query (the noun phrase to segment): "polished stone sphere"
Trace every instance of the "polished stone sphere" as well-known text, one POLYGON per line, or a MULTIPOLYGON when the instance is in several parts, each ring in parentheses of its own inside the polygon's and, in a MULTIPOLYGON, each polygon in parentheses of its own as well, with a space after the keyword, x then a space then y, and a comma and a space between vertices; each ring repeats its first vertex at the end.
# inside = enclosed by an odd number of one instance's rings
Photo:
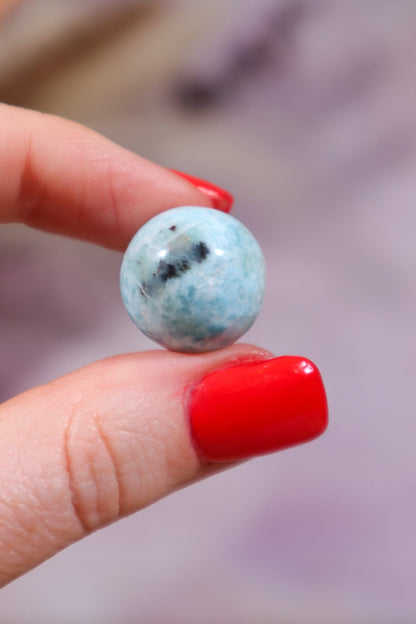
POLYGON ((265 266, 262 252, 256 240, 246 227, 230 215, 211 208, 187 206, 172 209, 161 213, 150 220, 136 234, 126 250, 121 269, 121 292, 124 304, 132 320, 145 335, 171 350, 185 352, 199 352, 216 350, 232 344, 248 330, 259 313, 263 298, 265 266))

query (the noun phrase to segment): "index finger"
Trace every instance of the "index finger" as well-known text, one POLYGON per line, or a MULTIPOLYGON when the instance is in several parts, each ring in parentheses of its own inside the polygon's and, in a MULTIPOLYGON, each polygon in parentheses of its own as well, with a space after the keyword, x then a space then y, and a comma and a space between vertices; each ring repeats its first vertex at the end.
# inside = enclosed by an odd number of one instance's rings
POLYGON ((53 116, 0 104, 0 222, 21 222, 34 227, 94 242, 110 248, 122 250, 142 224, 159 212, 180 205, 213 206, 212 196, 169 170, 159 166, 115 144, 96 133, 75 123, 53 116))

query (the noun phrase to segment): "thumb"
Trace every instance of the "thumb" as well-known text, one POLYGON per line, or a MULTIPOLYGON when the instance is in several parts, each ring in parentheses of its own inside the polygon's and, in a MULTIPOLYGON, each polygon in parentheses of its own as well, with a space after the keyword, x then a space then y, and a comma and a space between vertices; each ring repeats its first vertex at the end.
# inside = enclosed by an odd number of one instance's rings
POLYGON ((98 362, 43 386, 32 389, 0 406, 0 583, 5 584, 77 539, 146 505, 181 486, 212 472, 212 463, 236 460, 303 442, 317 436, 325 429, 327 418, 325 394, 319 372, 307 359, 293 357, 271 358, 270 353, 245 345, 236 345, 222 351, 192 356, 160 351, 120 356, 98 362))

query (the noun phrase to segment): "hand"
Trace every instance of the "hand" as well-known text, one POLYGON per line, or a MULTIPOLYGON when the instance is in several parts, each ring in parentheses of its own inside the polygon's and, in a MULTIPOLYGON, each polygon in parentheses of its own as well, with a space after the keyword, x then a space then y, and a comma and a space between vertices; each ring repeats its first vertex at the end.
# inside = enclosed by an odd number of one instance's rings
MULTIPOLYGON (((317 368, 304 358, 275 358, 268 352, 252 346, 239 344, 218 352, 196 355, 157 351, 117 356, 88 366, 45 385, 25 392, 0 406, 0 584, 4 584, 90 532, 139 509, 166 494, 236 460, 303 442, 319 435, 327 425, 326 397, 317 368)), ((54 117, 0 105, 0 222, 18 222, 123 250, 138 228, 157 212, 179 205, 213 206, 212 198, 181 177, 115 145, 87 129, 54 117)))

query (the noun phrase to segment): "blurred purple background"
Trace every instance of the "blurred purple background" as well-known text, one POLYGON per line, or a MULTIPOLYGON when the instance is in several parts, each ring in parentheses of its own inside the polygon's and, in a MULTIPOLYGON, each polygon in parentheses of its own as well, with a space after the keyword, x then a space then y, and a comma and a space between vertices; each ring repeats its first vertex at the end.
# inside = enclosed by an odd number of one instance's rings
MULTIPOLYGON (((36 0, 10 6, 0 26, 0 100, 60 114, 90 126, 145 157, 218 183, 236 194, 234 214, 252 230, 264 249, 269 272, 264 310, 245 339, 279 353, 303 354, 318 363, 326 382, 330 406, 330 429, 319 441, 250 462, 186 489, 70 548, 4 589, 0 597, 0 621, 9 624, 58 623, 281 624, 411 624, 416 618, 415 478, 415 377, 416 251, 414 243, 416 220, 416 4, 410 1, 366 0, 313 1, 297 0, 124 1, 36 0)), ((118 289, 120 254, 15 226, 0 228, 0 399, 5 399, 22 390, 109 354, 152 347, 133 327, 122 307, 118 289)))

